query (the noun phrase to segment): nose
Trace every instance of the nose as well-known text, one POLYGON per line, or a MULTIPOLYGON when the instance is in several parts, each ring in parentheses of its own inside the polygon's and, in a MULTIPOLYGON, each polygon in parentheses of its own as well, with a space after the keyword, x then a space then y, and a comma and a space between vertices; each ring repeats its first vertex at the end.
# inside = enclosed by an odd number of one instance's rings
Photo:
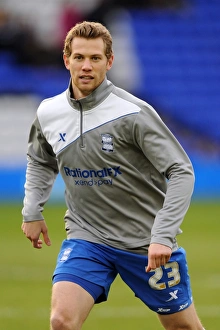
POLYGON ((85 59, 83 63, 83 65, 82 69, 87 71, 92 69, 92 67, 90 59, 85 59))

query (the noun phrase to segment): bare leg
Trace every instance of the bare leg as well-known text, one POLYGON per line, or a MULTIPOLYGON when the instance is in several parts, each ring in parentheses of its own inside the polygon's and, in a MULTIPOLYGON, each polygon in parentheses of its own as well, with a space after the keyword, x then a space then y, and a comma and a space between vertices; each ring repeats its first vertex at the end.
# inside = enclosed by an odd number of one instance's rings
POLYGON ((54 284, 52 291, 50 330, 80 330, 84 321, 85 321, 94 304, 94 300, 92 296, 84 289, 77 284, 70 282, 65 281, 61 281, 54 284))
POLYGON ((165 315, 159 315, 158 313, 158 316, 162 324, 166 330, 205 330, 202 325, 198 317, 193 303, 188 308, 182 311, 173 314, 165 315))

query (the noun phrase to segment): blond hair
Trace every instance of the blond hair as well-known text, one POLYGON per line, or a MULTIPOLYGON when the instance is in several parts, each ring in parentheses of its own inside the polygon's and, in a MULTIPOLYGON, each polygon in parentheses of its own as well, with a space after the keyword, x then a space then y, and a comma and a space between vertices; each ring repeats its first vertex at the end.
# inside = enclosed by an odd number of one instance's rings
POLYGON ((96 22, 91 22, 85 21, 81 23, 77 23, 68 33, 65 39, 63 53, 68 57, 70 57, 72 51, 71 46, 71 45, 73 38, 78 37, 89 39, 93 39, 101 37, 103 40, 105 48, 105 54, 108 60, 110 58, 113 53, 112 46, 112 38, 110 33, 106 27, 100 23, 96 22))

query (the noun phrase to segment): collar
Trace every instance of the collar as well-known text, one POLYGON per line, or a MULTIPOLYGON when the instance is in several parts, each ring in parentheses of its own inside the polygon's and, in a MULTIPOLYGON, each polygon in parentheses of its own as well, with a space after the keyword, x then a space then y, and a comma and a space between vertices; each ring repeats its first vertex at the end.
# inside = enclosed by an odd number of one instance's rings
POLYGON ((72 107, 77 108, 78 108, 79 101, 80 102, 82 106, 83 110, 89 110, 95 107, 104 101, 110 94, 114 88, 114 86, 106 77, 103 82, 89 95, 88 96, 78 100, 73 98, 72 99, 72 95, 71 78, 69 84, 67 91, 67 97, 68 101, 72 107))

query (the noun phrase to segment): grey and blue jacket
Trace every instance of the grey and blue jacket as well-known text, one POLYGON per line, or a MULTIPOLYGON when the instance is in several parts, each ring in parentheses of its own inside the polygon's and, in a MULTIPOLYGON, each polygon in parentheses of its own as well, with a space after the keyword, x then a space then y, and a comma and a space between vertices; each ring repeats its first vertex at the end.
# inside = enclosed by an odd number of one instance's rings
POLYGON ((189 206, 194 184, 194 174, 191 162, 182 147, 155 111, 150 105, 127 92, 115 86, 105 78, 102 84, 87 97, 77 100, 71 97, 70 87, 64 92, 54 97, 42 101, 37 111, 36 117, 31 128, 28 146, 28 160, 26 176, 24 206, 22 212, 24 222, 44 219, 42 213, 45 204, 49 198, 57 173, 61 174, 65 184, 65 197, 67 208, 65 216, 65 226, 68 238, 82 239, 137 253, 145 253, 150 243, 160 243, 175 249, 176 243, 176 235, 181 233, 180 226, 189 206))

